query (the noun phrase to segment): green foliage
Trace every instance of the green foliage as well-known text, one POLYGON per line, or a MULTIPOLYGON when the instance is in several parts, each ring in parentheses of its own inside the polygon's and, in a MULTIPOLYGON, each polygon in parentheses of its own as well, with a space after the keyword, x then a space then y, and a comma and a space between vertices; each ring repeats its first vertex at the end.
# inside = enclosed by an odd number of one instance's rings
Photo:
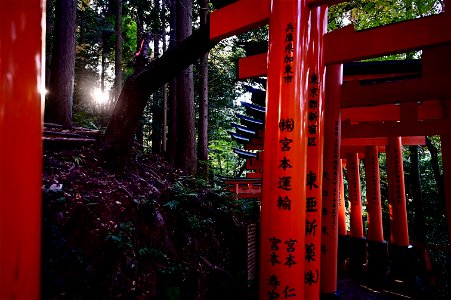
POLYGON ((432 14, 436 14, 443 11, 442 1, 434 0, 404 0, 400 1, 396 0, 354 0, 336 5, 329 8, 329 30, 341 28, 349 24, 353 24, 357 30, 362 30, 415 18, 427 16, 432 14))
MULTIPOLYGON (((347 25, 352 24, 356 30, 363 30, 394 23, 435 14, 439 13, 443 11, 443 5, 442 1, 436 0, 404 0, 400 1, 396 0, 354 0, 329 7, 329 20, 328 29, 329 31, 341 28, 347 25)), ((420 54, 418 51, 413 53, 404 53, 371 59, 372 60, 405 59, 419 58, 420 54)))
POLYGON ((239 147, 237 143, 231 139, 229 135, 225 130, 222 130, 217 133, 218 135, 216 138, 209 141, 209 165, 211 170, 213 170, 216 175, 227 176, 236 176, 239 169, 244 162, 245 161, 241 159, 232 151, 232 147, 239 147))

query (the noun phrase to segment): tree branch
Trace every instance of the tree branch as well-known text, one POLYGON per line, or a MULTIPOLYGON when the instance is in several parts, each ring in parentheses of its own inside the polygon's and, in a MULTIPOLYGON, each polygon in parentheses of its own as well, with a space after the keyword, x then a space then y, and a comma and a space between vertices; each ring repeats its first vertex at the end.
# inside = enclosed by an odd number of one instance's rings
POLYGON ((135 131, 138 125, 150 95, 156 91, 179 73, 195 62, 200 56, 206 53, 217 44, 209 39, 209 24, 200 28, 174 48, 170 49, 161 57, 153 61, 145 68, 136 72, 128 78, 122 90, 104 135, 101 142, 101 146, 105 159, 110 160, 116 160, 126 155, 131 147, 135 131))

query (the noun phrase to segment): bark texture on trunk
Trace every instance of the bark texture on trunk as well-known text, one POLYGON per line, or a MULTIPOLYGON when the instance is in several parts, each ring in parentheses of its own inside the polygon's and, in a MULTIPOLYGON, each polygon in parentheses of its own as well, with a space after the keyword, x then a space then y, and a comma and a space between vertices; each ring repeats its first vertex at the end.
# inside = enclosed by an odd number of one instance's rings
POLYGON ((115 55, 115 78, 114 82, 115 92, 115 100, 119 96, 122 86, 122 0, 116 0, 115 30, 116 32, 115 55))
MULTIPOLYGON (((201 57, 200 62, 200 92, 199 113, 198 136, 198 147, 199 169, 199 173, 202 177, 207 178, 208 174, 208 52, 201 57)), ((200 0, 200 18, 201 26, 205 26, 207 24, 208 12, 208 0, 200 0)))
POLYGON ((62 0, 56 1, 55 38, 55 43, 53 47, 52 62, 50 80, 50 89, 46 104, 45 118, 46 122, 56 123, 61 124, 68 128, 72 128, 72 112, 74 85, 75 53, 76 6, 76 0, 62 0))
MULTIPOLYGON (((168 114, 168 147, 167 158, 170 163, 173 164, 175 163, 177 143, 177 109, 176 88, 177 82, 175 77, 170 81, 169 85, 168 114)), ((169 49, 175 48, 176 44, 176 22, 177 24, 176 9, 177 11, 176 1, 171 1, 170 8, 170 38, 169 49)))
MULTIPOLYGON (((194 100, 194 92, 193 69, 191 64, 177 76, 177 131, 176 166, 189 174, 195 174, 197 165, 196 154, 196 134, 195 123, 194 100)), ((179 0, 177 3, 177 9, 176 13, 177 17, 176 36, 178 42, 188 37, 192 32, 192 0, 179 0)))

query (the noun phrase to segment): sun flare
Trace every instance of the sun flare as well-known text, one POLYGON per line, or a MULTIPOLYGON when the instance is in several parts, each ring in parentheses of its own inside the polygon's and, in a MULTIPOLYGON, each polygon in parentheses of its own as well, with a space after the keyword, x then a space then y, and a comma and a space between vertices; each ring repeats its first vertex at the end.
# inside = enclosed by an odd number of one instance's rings
POLYGON ((109 96, 107 92, 103 91, 99 88, 95 88, 92 93, 92 96, 94 101, 96 105, 102 105, 108 102, 109 96))

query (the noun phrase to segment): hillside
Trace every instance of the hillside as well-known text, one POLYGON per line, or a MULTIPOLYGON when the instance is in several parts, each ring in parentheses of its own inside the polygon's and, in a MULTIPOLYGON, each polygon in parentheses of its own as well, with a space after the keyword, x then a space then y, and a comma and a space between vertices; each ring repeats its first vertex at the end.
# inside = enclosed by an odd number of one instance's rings
POLYGON ((104 165, 93 141, 65 141, 59 140, 76 133, 79 139, 96 138, 80 128, 77 133, 47 128, 43 164, 43 298, 53 299, 239 299, 250 296, 246 278, 246 225, 254 220, 257 213, 252 201, 239 201, 212 182, 208 183, 184 176, 182 172, 172 168, 159 156, 149 155, 137 150, 133 152, 125 169, 117 171, 110 166, 104 165))

